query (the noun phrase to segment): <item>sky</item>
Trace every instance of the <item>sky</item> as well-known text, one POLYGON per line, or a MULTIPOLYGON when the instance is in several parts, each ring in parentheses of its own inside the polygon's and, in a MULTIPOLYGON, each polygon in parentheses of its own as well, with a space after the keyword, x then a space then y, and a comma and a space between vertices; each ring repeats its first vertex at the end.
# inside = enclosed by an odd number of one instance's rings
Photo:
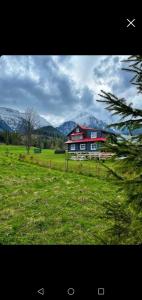
POLYGON ((60 56, 38 55, 20 56, 4 56, 0 57, 0 106, 11 108, 24 112, 27 107, 31 107, 48 121, 55 126, 57 126, 66 121, 70 120, 81 113, 88 113, 105 122, 110 123, 115 120, 105 109, 103 104, 96 101, 101 90, 112 93, 119 97, 127 99, 128 103, 132 103, 136 107, 142 107, 142 103, 135 87, 130 82, 132 74, 121 69, 127 65, 121 61, 125 59, 129 56, 110 55, 78 56, 64 55, 60 56))

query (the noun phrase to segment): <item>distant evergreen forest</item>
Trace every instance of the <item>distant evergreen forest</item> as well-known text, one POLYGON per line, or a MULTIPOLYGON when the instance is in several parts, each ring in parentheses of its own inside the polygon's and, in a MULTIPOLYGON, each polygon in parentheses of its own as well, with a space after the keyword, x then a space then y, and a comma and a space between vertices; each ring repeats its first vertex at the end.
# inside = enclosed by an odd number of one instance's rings
MULTIPOLYGON (((44 127, 34 130, 32 134, 32 145, 30 146, 39 147, 43 149, 64 149, 64 143, 66 139, 66 137, 55 128, 54 128, 51 126, 48 126, 44 127)), ((8 145, 25 145, 25 137, 24 132, 12 132, 4 130, 0 132, 0 143, 4 143, 8 145)))

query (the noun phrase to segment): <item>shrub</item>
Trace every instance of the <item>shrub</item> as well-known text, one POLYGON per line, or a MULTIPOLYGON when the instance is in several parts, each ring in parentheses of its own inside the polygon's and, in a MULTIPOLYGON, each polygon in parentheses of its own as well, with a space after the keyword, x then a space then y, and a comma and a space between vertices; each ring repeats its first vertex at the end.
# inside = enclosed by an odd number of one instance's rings
POLYGON ((53 152, 56 154, 64 154, 65 152, 65 150, 60 150, 58 149, 53 152))

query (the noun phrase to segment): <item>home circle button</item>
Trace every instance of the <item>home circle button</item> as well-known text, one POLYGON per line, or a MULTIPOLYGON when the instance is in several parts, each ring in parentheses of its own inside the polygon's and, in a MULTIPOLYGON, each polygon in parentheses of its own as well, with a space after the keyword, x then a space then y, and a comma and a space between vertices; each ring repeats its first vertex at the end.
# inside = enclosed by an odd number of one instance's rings
POLYGON ((74 295, 75 291, 74 288, 68 288, 68 289, 67 291, 68 295, 72 296, 70 295, 74 295))

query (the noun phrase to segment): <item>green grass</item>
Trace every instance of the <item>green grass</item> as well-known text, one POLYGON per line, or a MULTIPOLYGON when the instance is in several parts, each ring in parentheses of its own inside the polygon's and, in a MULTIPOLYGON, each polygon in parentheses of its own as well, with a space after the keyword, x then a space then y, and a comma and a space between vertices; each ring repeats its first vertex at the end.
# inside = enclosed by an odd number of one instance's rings
MULTIPOLYGON (((42 166, 49 167, 49 166, 53 169, 61 171, 65 171, 66 170, 66 166, 65 161, 66 155, 64 154, 54 154, 54 150, 51 150, 43 149, 41 154, 35 154, 34 152, 34 148, 31 148, 30 153, 30 155, 26 155, 26 152, 25 147, 21 146, 9 146, 1 145, 0 148, 0 153, 6 154, 5 153, 8 148, 9 155, 14 156, 12 157, 18 158, 19 154, 25 154, 26 156, 24 160, 33 164, 41 165, 42 166)), ((68 171, 89 176, 91 176, 106 177, 108 180, 108 172, 106 168, 100 164, 97 160, 85 161, 75 161, 69 160, 68 163, 68 171)))
MULTIPOLYGON (((78 162, 72 161, 69 162, 73 169, 72 173, 50 169, 45 165, 50 159, 56 163, 60 163, 64 165, 64 154, 56 154, 51 150, 43 150, 41 154, 33 154, 31 149, 31 154, 35 160, 44 162, 44 167, 37 164, 33 164, 28 158, 28 162, 19 160, 19 154, 25 153, 25 148, 21 146, 12 146, 0 145, 0 236, 0 243, 3 244, 91 244, 103 244, 103 238, 105 230, 110 228, 110 221, 104 220, 100 218, 102 211, 102 204, 104 200, 111 201, 117 199, 124 202, 124 197, 123 193, 118 193, 118 188, 114 181, 103 178, 85 176, 76 172, 78 168, 78 162)), ((83 162, 84 166, 88 167, 88 165, 93 166, 95 172, 97 162, 83 162)))

